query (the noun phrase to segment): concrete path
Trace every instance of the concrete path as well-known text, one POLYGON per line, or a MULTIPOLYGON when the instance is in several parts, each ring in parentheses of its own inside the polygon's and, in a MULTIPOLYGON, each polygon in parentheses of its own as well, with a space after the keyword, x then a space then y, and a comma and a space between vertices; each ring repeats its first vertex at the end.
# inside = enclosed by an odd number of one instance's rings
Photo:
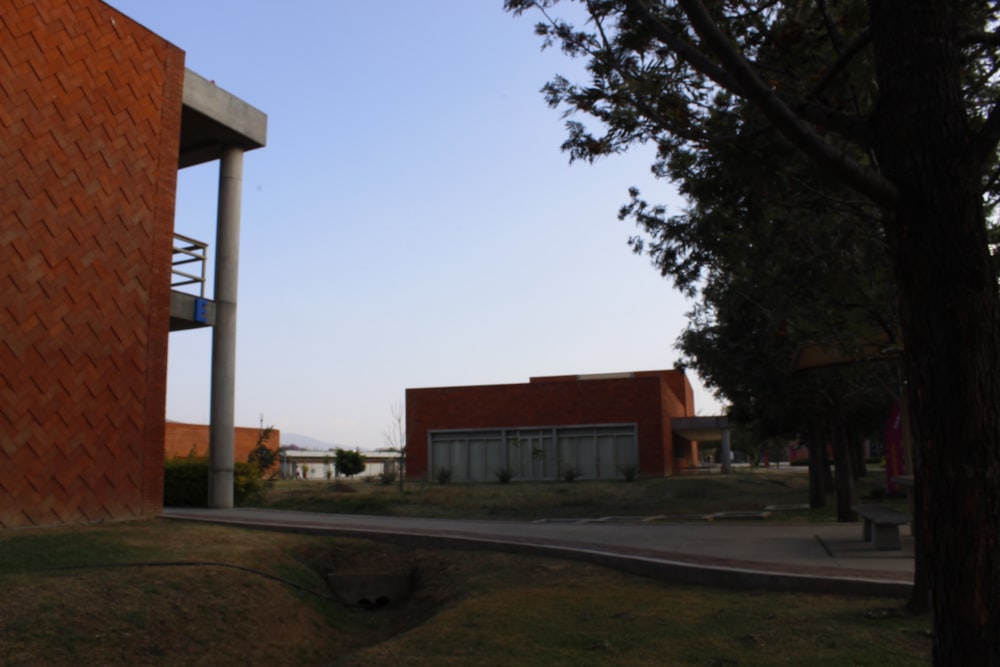
POLYGON ((862 539, 861 524, 791 524, 754 520, 718 522, 676 523, 609 519, 541 522, 485 521, 405 518, 331 514, 241 508, 228 510, 167 508, 163 513, 164 518, 210 522, 260 529, 369 538, 422 548, 465 548, 537 554, 581 560, 675 582, 782 590, 907 597, 913 578, 913 541, 903 526, 903 551, 877 551, 862 539))

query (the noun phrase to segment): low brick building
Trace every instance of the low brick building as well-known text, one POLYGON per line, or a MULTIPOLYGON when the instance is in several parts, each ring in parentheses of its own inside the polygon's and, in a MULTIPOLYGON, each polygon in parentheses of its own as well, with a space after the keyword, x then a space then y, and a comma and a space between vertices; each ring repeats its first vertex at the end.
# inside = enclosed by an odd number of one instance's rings
POLYGON ((407 476, 416 479, 432 477, 440 468, 448 468, 454 481, 493 481, 498 471, 507 471, 513 479, 558 479, 570 468, 582 478, 615 478, 632 471, 644 476, 666 476, 697 463, 697 444, 674 429, 675 420, 694 417, 692 389, 682 370, 664 370, 588 376, 533 377, 528 383, 495 385, 407 389, 406 394, 407 443, 407 476))
MULTIPOLYGON (((208 425, 200 424, 191 424, 170 421, 166 422, 164 449, 166 458, 182 458, 193 454, 198 457, 207 457, 209 450, 210 429, 208 425)), ((234 432, 234 460, 245 462, 251 452, 256 446, 261 433, 260 429, 255 427, 235 427, 234 432)), ((265 446, 276 451, 280 446, 280 430, 272 429, 265 446)))

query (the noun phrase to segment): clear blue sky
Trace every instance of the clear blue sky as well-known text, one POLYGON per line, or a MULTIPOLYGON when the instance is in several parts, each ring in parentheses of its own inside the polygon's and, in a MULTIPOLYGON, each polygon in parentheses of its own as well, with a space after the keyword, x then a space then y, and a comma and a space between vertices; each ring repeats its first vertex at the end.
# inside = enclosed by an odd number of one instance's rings
MULTIPOLYGON (((671 368, 678 356, 673 346, 690 306, 646 260, 632 254, 626 242, 635 229, 615 216, 631 185, 672 208, 681 204, 669 185, 650 176, 651 152, 642 150, 593 165, 573 163, 558 149, 565 137, 562 114, 547 107, 538 89, 555 74, 578 75, 580 66, 553 49, 542 52, 530 18, 504 14, 501 0, 390 0, 385 2, 218 0, 108 0, 110 4, 186 51, 186 66, 268 114, 268 145, 245 158, 238 323, 236 422, 253 427, 261 418, 283 430, 361 449, 382 447, 391 407, 411 387, 523 382, 533 375, 596 373, 671 368)), ((167 417, 177 421, 208 423, 210 332, 171 333, 167 417)), ((179 173, 176 231, 214 244, 217 163, 179 173)), ((719 409, 708 394, 695 389, 698 414, 713 414, 719 409)))

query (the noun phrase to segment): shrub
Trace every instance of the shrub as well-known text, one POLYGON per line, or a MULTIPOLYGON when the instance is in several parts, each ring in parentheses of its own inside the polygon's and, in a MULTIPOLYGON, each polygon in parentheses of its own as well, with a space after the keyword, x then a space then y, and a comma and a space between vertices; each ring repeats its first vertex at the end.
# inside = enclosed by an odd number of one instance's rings
MULTIPOLYGON (((209 467, 207 458, 186 457, 165 460, 164 475, 164 505, 172 507, 206 507, 208 503, 208 489, 209 467)), ((258 501, 265 493, 267 485, 257 465, 247 462, 236 462, 234 472, 234 504, 241 505, 258 501)))
POLYGON ((164 476, 164 505, 170 507, 207 507, 208 489, 208 459, 189 456, 184 458, 172 458, 165 461, 164 476))
POLYGON ((509 468, 503 467, 505 468, 500 468, 495 471, 495 475, 500 484, 507 484, 511 481, 512 477, 512 472, 509 468))
POLYGON ((574 466, 566 466, 562 471, 561 475, 563 480, 567 482, 572 482, 578 478, 582 475, 582 471, 578 468, 574 466))
POLYGON ((447 467, 441 467, 436 470, 435 475, 438 483, 443 485, 451 483, 452 478, 452 470, 447 467))
POLYGON ((378 476, 379 484, 386 486, 390 485, 397 479, 397 472, 393 469, 388 469, 382 471, 378 476))
POLYGON ((234 468, 234 504, 240 506, 257 502, 262 498, 267 487, 267 483, 264 479, 258 466, 250 463, 236 462, 234 468))
POLYGON ((625 481, 630 482, 634 481, 638 475, 638 467, 632 463, 628 465, 624 465, 619 467, 619 471, 623 476, 625 481))

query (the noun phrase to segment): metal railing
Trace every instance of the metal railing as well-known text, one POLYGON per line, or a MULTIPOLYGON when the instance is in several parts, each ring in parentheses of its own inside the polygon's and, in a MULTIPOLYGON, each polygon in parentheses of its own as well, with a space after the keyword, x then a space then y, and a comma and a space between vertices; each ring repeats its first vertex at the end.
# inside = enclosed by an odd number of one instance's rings
POLYGON ((176 233, 174 235, 171 289, 188 285, 197 285, 200 297, 204 298, 206 274, 207 243, 202 242, 176 233))

